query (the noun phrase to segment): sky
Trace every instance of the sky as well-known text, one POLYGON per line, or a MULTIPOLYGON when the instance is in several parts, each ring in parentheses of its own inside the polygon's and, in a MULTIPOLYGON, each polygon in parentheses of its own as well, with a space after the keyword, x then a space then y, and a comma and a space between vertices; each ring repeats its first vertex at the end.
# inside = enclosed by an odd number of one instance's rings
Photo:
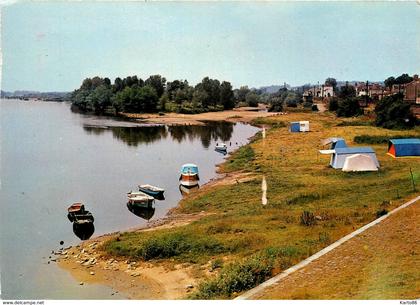
POLYGON ((114 78, 136 75, 144 79, 153 74, 161 74, 169 80, 186 79, 193 85, 201 81, 205 76, 230 81, 235 88, 244 85, 252 87, 286 83, 293 85, 322 82, 329 76, 341 80, 361 80, 380 81, 390 76, 397 76, 403 73, 420 73, 420 6, 414 2, 289 2, 130 2, 14 2, 9 0, 11 4, 1 7, 2 90, 70 91, 78 88, 84 78, 96 76, 114 78))

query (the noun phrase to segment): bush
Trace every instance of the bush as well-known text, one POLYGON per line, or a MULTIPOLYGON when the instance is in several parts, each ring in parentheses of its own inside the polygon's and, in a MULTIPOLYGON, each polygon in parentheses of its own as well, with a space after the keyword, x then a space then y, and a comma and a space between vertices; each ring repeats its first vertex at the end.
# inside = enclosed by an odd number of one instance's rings
POLYGON ((338 107, 338 100, 336 98, 332 98, 329 103, 329 107, 328 110, 332 112, 333 112, 337 111, 338 107))
POLYGON ((266 280, 271 274, 273 268, 274 262, 273 258, 269 257, 268 258, 260 254, 261 255, 256 255, 245 261, 238 263, 233 263, 226 266, 216 278, 206 281, 200 284, 197 292, 192 295, 191 298, 196 299, 213 299, 221 296, 228 297, 235 293, 247 290, 266 280))
POLYGON ((409 103, 404 102, 402 93, 389 96, 385 97, 380 101, 376 104, 375 110, 376 116, 375 125, 390 129, 406 129, 414 127, 418 122, 417 120, 411 112, 409 103))
POLYGON ((303 107, 309 109, 309 108, 312 109, 313 103, 309 102, 304 102, 303 105, 303 107))
POLYGON ((388 214, 388 210, 384 209, 381 209, 377 211, 376 214, 376 218, 379 218, 387 214, 388 214))
POLYGON ((302 225, 309 226, 315 225, 316 221, 315 217, 313 213, 308 211, 303 211, 301 215, 301 220, 300 222, 302 225))
POLYGON ((416 137, 413 135, 408 135, 388 136, 375 136, 365 135, 361 135, 359 136, 355 136, 354 138, 354 142, 360 144, 364 143, 367 144, 384 144, 388 143, 389 139, 396 138, 402 139, 405 138, 409 138, 416 137))
POLYGON ((363 111, 360 106, 357 98, 348 98, 338 102, 338 107, 336 113, 338 117, 350 117, 357 116, 363 114, 363 111))

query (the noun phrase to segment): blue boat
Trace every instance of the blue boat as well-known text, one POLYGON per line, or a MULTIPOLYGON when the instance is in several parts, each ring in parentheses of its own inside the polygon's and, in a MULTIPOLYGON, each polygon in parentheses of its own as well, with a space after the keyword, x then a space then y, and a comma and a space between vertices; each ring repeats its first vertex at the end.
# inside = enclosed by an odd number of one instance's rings
POLYGON ((156 198, 161 198, 163 197, 164 189, 152 185, 146 184, 144 185, 139 185, 138 187, 139 191, 156 198))

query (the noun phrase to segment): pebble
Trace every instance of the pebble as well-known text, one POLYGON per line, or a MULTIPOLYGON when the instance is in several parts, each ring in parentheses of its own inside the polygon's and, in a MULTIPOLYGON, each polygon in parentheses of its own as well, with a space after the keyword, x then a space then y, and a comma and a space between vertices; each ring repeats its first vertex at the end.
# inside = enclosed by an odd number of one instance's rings
POLYGON ((84 282, 80 282, 79 285, 84 285, 84 282))
POLYGON ((186 289, 191 289, 195 287, 191 284, 188 284, 186 287, 186 289))
POLYGON ((91 271, 90 274, 91 275, 95 275, 95 272, 91 271))

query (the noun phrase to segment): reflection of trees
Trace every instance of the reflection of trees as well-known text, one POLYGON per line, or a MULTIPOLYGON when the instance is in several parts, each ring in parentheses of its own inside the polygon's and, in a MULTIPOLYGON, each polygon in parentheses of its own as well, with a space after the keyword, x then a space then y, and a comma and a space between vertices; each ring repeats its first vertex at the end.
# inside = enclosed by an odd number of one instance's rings
POLYGON ((168 130, 172 138, 178 142, 182 142, 187 136, 191 140, 196 139, 200 139, 204 147, 207 148, 210 146, 210 141, 215 140, 228 141, 231 137, 233 132, 233 128, 234 124, 227 122, 206 122, 206 125, 202 126, 169 126, 168 130))
POLYGON ((180 143, 186 139, 192 140, 199 139, 204 147, 208 148, 212 140, 225 142, 230 140, 233 132, 233 124, 229 122, 206 122, 206 125, 202 126, 184 125, 170 126, 167 128, 163 126, 121 127, 112 127, 104 128, 88 126, 84 126, 83 129, 89 134, 99 135, 111 131, 114 138, 122 141, 130 146, 137 146, 142 143, 150 143, 167 137, 168 131, 172 138, 180 143))
POLYGON ((123 127, 115 127, 111 128, 114 138, 121 140, 130 146, 137 146, 142 143, 151 143, 166 137, 167 133, 165 126, 152 126, 150 127, 129 127, 131 128, 123 127))

